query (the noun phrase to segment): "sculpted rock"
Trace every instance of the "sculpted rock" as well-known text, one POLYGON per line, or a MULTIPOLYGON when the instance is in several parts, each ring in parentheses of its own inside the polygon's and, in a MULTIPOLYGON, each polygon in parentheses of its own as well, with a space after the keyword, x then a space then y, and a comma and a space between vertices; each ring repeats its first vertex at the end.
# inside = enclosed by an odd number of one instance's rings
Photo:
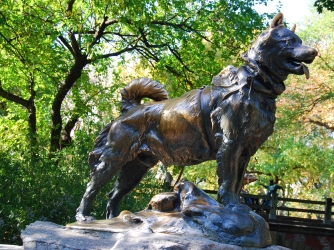
MULTIPOLYGON (((247 206, 239 204, 237 205, 231 205, 228 209, 220 204, 190 182, 180 182, 175 188, 174 192, 159 194, 153 197, 150 202, 148 209, 154 204, 155 210, 162 212, 166 212, 158 209, 163 207, 167 200, 172 200, 174 205, 172 208, 168 207, 171 211, 180 213, 184 220, 193 222, 195 224, 188 224, 199 230, 208 238, 215 241, 231 244, 253 247, 263 247, 271 245, 271 237, 268 225, 263 218, 255 213, 247 206), (166 197, 171 197, 170 199, 166 197)), ((158 216, 165 216, 163 213, 158 216)))
POLYGON ((251 211, 249 207, 241 204, 233 205, 227 208, 213 199, 204 192, 198 188, 193 183, 186 181, 182 181, 176 186, 173 192, 169 192, 156 195, 151 200, 146 210, 134 213, 127 211, 122 211, 119 216, 108 220, 83 222, 78 222, 68 225, 70 228, 84 228, 115 232, 121 232, 160 233, 172 235, 197 237, 216 242, 221 243, 251 247, 265 247, 270 246, 272 242, 268 225, 262 217, 251 211))
POLYGON ((150 202, 148 206, 148 209, 162 212, 167 212, 175 209, 176 207, 176 202, 178 198, 178 196, 176 193, 172 192, 167 192, 169 193, 165 193, 159 194, 153 197, 150 202))
MULTIPOLYGON (((246 250, 247 248, 240 246, 226 244, 213 241, 204 237, 188 235, 181 235, 161 233, 143 232, 132 229, 126 231, 117 229, 114 225, 110 225, 107 229, 100 227, 102 222, 108 222, 105 219, 104 221, 84 223, 77 223, 69 225, 65 227, 48 222, 42 221, 37 221, 31 224, 22 232, 21 237, 23 240, 23 247, 18 248, 33 250, 33 249, 44 250, 56 249, 71 250, 161 250, 225 250, 246 250)), ((248 250, 290 250, 286 248, 278 246, 272 246, 264 248, 252 248, 248 250)))
MULTIPOLYGON (((146 210, 134 213, 127 211, 122 211, 119 216, 108 220, 76 222, 67 226, 68 228, 79 229, 92 229, 100 231, 116 232, 133 235, 137 234, 142 236, 146 234, 145 238, 141 238, 140 244, 152 244, 152 241, 159 239, 166 244, 164 247, 178 243, 187 239, 185 244, 193 246, 194 240, 207 244, 211 246, 222 244, 239 245, 245 247, 266 247, 270 246, 272 242, 268 225, 263 218, 252 211, 248 206, 240 204, 231 205, 227 208, 213 199, 204 192, 198 188, 193 183, 186 181, 182 181, 174 188, 174 192, 169 192, 158 194, 152 198, 146 210), (173 243, 166 243, 166 239, 172 239, 175 235, 173 243)), ((115 249, 125 249, 129 242, 126 238, 115 245, 115 249)), ((210 249, 205 247, 197 249, 210 249)), ((226 246, 220 249, 228 249, 226 246)))

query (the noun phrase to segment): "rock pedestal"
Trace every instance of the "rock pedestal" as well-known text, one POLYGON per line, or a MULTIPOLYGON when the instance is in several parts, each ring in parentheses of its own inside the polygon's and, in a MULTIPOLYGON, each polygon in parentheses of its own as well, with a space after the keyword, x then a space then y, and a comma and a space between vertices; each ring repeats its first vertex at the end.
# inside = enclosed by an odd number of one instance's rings
POLYGON ((141 230, 127 230, 120 225, 113 227, 105 220, 100 221, 94 221, 80 224, 78 223, 71 224, 65 227, 49 222, 38 221, 31 224, 23 231, 21 236, 23 240, 23 244, 24 250, 49 250, 53 249, 70 250, 93 250, 97 249, 102 250, 139 250, 143 249, 148 250, 166 250, 168 249, 179 250, 254 250, 258 249, 265 250, 288 250, 287 248, 276 246, 271 246, 264 248, 251 248, 221 243, 216 242, 207 238, 188 235, 179 235, 155 232, 144 232, 141 230), (104 228, 107 224, 110 228, 108 231, 104 228))
POLYGON ((180 182, 174 192, 162 193, 152 198, 146 210, 134 213, 123 211, 118 217, 108 220, 88 220, 93 217, 78 217, 82 219, 65 227, 47 222, 36 222, 28 226, 21 236, 24 243, 24 249, 122 249, 126 250, 133 249, 233 249, 264 249, 271 250, 286 249, 281 247, 271 246, 272 242, 268 225, 264 219, 252 211, 247 206, 240 204, 234 204, 224 207, 190 182, 180 182))

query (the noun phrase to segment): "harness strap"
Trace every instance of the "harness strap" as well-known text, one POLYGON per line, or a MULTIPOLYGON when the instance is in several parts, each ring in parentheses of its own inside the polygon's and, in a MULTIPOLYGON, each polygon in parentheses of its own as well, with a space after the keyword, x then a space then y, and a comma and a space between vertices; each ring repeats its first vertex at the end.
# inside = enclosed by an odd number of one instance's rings
POLYGON ((201 91, 199 96, 200 102, 200 109, 202 116, 202 120, 204 135, 207 142, 211 152, 212 150, 212 145, 214 145, 214 141, 213 140, 209 135, 212 130, 212 124, 210 115, 211 111, 210 105, 211 95, 212 88, 210 87, 205 86, 201 91))

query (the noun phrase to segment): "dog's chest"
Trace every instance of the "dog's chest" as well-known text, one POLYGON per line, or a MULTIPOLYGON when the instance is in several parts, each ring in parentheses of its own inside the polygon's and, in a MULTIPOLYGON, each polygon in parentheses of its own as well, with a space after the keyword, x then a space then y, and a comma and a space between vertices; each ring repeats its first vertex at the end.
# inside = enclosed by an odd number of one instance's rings
POLYGON ((230 138, 238 138, 238 140, 246 141, 251 137, 262 137, 266 139, 272 132, 275 121, 275 110, 276 112, 275 100, 267 98, 260 94, 252 90, 246 85, 226 98, 222 98, 221 93, 216 93, 212 96, 217 100, 213 100, 214 108, 211 114, 211 119, 213 123, 214 133, 219 132, 230 138))

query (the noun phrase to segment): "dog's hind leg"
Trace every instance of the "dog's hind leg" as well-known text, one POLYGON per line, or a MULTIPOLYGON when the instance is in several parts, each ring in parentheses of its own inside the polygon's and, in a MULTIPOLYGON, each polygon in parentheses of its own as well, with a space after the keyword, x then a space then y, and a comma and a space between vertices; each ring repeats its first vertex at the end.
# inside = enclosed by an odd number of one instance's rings
POLYGON ((138 157, 133 160, 125 164, 118 173, 118 177, 114 185, 113 190, 109 194, 109 200, 107 206, 107 215, 106 213, 107 220, 117 216, 119 212, 119 205, 123 197, 137 186, 141 180, 151 167, 152 167, 158 162, 155 159, 149 163, 145 162, 145 165, 140 159, 139 161, 140 157, 138 157))
POLYGON ((80 205, 77 211, 76 219, 79 221, 92 219, 90 215, 91 210, 93 201, 97 194, 113 177, 121 168, 127 162, 131 162, 135 154, 118 154, 119 151, 107 146, 101 156, 101 159, 99 163, 92 167, 90 175, 90 180, 87 186, 85 193, 82 198, 80 205))
POLYGON ((77 209, 76 220, 79 221, 92 219, 90 215, 91 210, 93 201, 97 194, 101 189, 104 186, 109 182, 122 165, 112 164, 112 165, 107 162, 102 161, 95 169, 92 169, 90 176, 91 178, 87 186, 85 193, 82 198, 79 208, 77 209))

